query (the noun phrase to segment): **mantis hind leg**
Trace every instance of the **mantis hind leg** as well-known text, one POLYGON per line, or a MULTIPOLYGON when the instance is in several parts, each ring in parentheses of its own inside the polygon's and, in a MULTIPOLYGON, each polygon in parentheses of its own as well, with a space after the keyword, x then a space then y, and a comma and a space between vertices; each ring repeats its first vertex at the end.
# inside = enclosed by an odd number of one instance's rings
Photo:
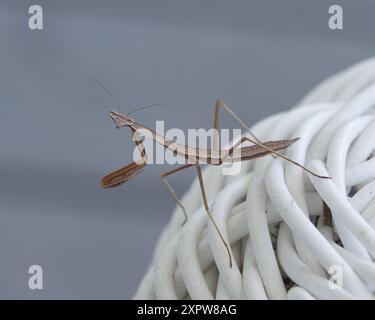
POLYGON ((240 124, 242 128, 246 130, 253 138, 257 143, 261 144, 261 141, 252 133, 250 129, 233 111, 230 107, 225 104, 222 100, 218 99, 215 104, 214 119, 214 129, 218 130, 219 124, 219 113, 221 108, 223 108, 240 124))
POLYGON ((194 166, 196 167, 196 171, 199 181, 204 206, 209 218, 213 225, 221 240, 224 245, 228 255, 229 259, 229 264, 232 268, 232 258, 229 247, 216 223, 215 219, 213 217, 210 212, 207 199, 205 190, 204 185, 202 173, 199 164, 187 164, 167 172, 161 175, 162 180, 171 194, 175 200, 177 204, 181 209, 184 215, 184 220, 182 224, 186 223, 188 215, 183 205, 180 201, 174 190, 168 182, 167 177, 168 176, 181 171, 190 167, 194 166))
POLYGON ((220 230, 218 227, 216 222, 214 218, 211 214, 209 208, 205 191, 204 185, 203 178, 200 166, 199 164, 196 164, 196 170, 198 177, 202 194, 204 206, 208 215, 209 218, 212 223, 222 242, 227 252, 229 259, 229 263, 231 269, 232 267, 232 256, 229 247, 220 230))
POLYGON ((262 143, 251 131, 249 127, 234 113, 232 109, 228 106, 221 100, 217 100, 215 107, 215 113, 214 126, 218 126, 218 113, 220 108, 223 107, 241 126, 244 129, 252 136, 252 139, 248 138, 246 139, 256 145, 262 147, 266 151, 270 152, 273 156, 277 156, 289 162, 290 163, 299 167, 305 171, 316 177, 326 179, 331 179, 331 176, 323 176, 315 173, 305 167, 301 164, 283 155, 262 143))

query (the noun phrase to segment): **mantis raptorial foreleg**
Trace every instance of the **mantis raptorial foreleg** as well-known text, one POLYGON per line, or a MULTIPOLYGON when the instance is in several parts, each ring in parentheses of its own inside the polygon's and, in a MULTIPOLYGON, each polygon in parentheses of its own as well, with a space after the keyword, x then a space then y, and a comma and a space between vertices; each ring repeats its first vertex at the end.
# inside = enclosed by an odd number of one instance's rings
POLYGON ((104 188, 111 188, 116 187, 125 183, 132 179, 132 178, 138 174, 143 170, 147 163, 147 157, 145 149, 141 139, 138 133, 133 129, 133 138, 134 142, 139 150, 141 158, 139 160, 132 162, 125 166, 108 174, 101 179, 101 186, 104 188))

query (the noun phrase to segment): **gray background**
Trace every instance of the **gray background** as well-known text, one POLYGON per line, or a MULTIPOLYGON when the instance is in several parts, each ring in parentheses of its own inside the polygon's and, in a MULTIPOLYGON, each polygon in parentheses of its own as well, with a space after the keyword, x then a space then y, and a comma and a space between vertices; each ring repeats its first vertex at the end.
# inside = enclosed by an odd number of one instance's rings
MULTIPOLYGON (((102 175, 131 161, 133 146, 127 130, 116 131, 106 114, 113 104, 109 97, 87 77, 92 75, 104 83, 116 96, 125 112, 132 107, 153 103, 163 103, 167 108, 153 109, 134 115, 141 122, 153 127, 156 120, 166 120, 166 128, 206 128, 212 125, 213 105, 216 98, 220 97, 235 109, 247 123, 251 124, 272 113, 290 108, 314 85, 329 75, 374 54, 374 1, 333 1, 344 7, 344 31, 330 31, 327 26, 329 1, 244 1, 240 0, 130 1, 1 1, 0 7, 0 37, 1 41, 0 82, 0 298, 131 298, 148 265, 156 239, 174 207, 174 202, 161 183, 158 175, 169 168, 165 166, 149 166, 144 173, 123 187, 111 190, 100 190, 99 182, 102 175), (27 288, 28 266, 39 263, 44 269, 44 291, 32 291, 27 288), (42 4, 44 11, 44 31, 28 30, 28 7, 32 4, 42 4)), ((192 181, 192 173, 186 172, 171 180, 180 195, 192 181)), ((236 125, 226 116, 225 128, 236 125)))

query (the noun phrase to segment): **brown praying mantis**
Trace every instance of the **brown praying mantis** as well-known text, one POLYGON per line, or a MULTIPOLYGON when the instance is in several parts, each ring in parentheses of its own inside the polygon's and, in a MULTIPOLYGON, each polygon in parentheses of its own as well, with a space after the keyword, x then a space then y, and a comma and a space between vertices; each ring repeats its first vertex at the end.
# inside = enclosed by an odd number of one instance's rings
POLYGON ((104 188, 112 188, 123 184, 127 182, 142 171, 145 167, 147 163, 146 151, 139 133, 140 131, 146 136, 150 138, 175 154, 184 157, 187 163, 167 172, 163 173, 161 177, 167 188, 184 214, 184 223, 188 217, 184 207, 178 198, 175 192, 169 183, 167 177, 190 167, 194 167, 199 181, 204 207, 228 254, 230 267, 232 267, 232 259, 229 247, 219 229, 210 211, 207 199, 202 175, 201 166, 201 162, 211 165, 220 165, 226 162, 232 163, 250 160, 272 154, 285 160, 301 168, 310 174, 322 178, 331 178, 316 174, 297 162, 281 154, 278 151, 286 148, 297 141, 298 138, 284 140, 261 142, 254 136, 250 130, 238 116, 222 100, 217 100, 215 105, 214 122, 214 126, 215 132, 218 132, 219 120, 219 112, 222 107, 239 123, 241 127, 251 135, 251 138, 244 136, 231 147, 225 150, 221 150, 215 142, 215 134, 213 137, 213 149, 194 148, 187 145, 178 144, 171 140, 158 134, 153 130, 141 124, 134 119, 117 111, 113 111, 109 112, 109 116, 114 122, 116 128, 129 127, 131 130, 135 144, 139 148, 141 159, 133 162, 103 177, 100 184, 104 188), (254 145, 240 147, 246 141, 250 142, 254 145))

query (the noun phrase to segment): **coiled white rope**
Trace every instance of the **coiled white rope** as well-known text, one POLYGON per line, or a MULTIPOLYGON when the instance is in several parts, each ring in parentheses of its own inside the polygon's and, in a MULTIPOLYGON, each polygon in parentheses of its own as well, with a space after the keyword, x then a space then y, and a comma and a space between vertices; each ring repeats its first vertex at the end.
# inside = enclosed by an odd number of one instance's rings
POLYGON ((375 115, 375 59, 368 59, 324 81, 303 99, 298 107, 262 120, 251 129, 263 141, 300 137, 301 139, 286 150, 286 155, 318 174, 331 176, 333 180, 319 179, 280 159, 271 156, 243 163, 240 174, 233 176, 223 176, 220 167, 207 166, 204 171, 204 178, 212 213, 226 241, 231 244, 231 253, 234 260, 230 269, 225 248, 202 206, 202 199, 197 179, 182 200, 189 216, 187 223, 182 228, 183 215, 177 207, 157 243, 152 262, 134 297, 136 299, 369 299, 375 298, 375 115), (323 220, 323 202, 328 206, 332 215, 332 225, 326 225, 323 220), (332 266, 339 267, 342 287, 336 279, 332 288, 332 266))

